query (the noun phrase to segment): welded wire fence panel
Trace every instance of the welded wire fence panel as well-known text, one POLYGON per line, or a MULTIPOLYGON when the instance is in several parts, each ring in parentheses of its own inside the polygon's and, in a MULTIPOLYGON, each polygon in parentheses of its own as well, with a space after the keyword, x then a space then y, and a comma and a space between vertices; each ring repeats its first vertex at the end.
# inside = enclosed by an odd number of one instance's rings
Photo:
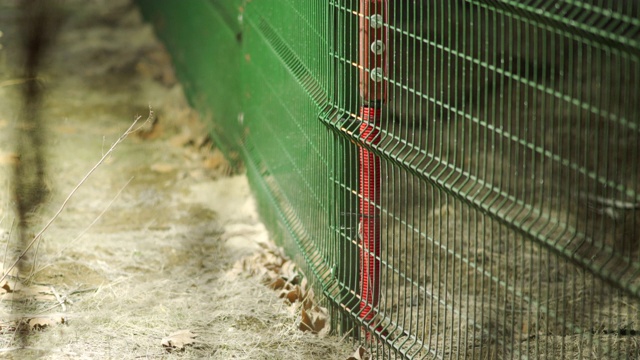
MULTIPOLYGON (((364 142, 351 145, 351 157, 363 146, 376 153, 381 160, 382 196, 377 204, 381 212, 380 301, 375 310, 378 319, 367 323, 372 350, 382 357, 453 358, 634 358, 640 355, 639 273, 638 248, 640 236, 639 103, 640 41, 639 3, 630 1, 388 1, 388 41, 387 100, 378 128, 381 134, 378 144, 364 142)), ((331 123, 337 133, 358 143, 359 115, 351 109, 349 115, 331 123)), ((358 18, 357 1, 334 1, 330 5, 346 17, 358 18)), ((333 55, 337 63, 357 65, 351 48, 333 55)))
POLYGON ((333 144, 329 130, 318 120, 332 93, 331 63, 328 58, 328 7, 321 1, 281 1, 271 0, 247 3, 242 13, 244 27, 242 68, 244 136, 242 149, 249 178, 258 196, 260 209, 271 230, 273 237, 296 261, 307 275, 309 283, 315 287, 318 299, 326 306, 328 300, 321 295, 333 278, 332 257, 336 254, 334 242, 330 241, 330 219, 335 210, 332 199, 335 195, 329 180, 333 172, 333 144))
MULTIPOLYGON (((323 1, 269 0, 240 2, 231 7, 212 0, 212 28, 226 24, 226 44, 238 44, 232 52, 212 50, 211 63, 224 66, 214 72, 212 80, 238 78, 228 104, 217 99, 195 105, 214 109, 212 121, 224 143, 225 128, 230 130, 231 147, 242 155, 263 216, 275 239, 296 259, 332 311, 332 329, 367 344, 376 358, 469 359, 593 359, 640 358, 640 3, 635 1, 513 0, 382 1, 337 0, 323 1), (382 54, 384 60, 363 60, 363 50, 371 58, 382 54), (226 109, 238 109, 229 120, 226 109), (373 80, 362 88, 363 76, 373 80), (379 193, 369 191, 368 184, 379 188, 379 193)), ((178 60, 182 52, 179 40, 170 46, 178 60)), ((183 71, 187 81, 195 76, 183 71)))

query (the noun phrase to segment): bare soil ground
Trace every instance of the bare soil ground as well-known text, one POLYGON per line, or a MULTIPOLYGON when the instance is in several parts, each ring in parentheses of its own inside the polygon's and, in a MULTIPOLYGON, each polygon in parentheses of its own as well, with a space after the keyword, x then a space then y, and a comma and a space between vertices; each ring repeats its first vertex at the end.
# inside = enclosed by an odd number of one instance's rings
MULTIPOLYGON (((290 306, 256 277, 233 264, 270 246, 267 231, 257 216, 246 178, 236 169, 231 169, 206 135, 206 128, 184 99, 182 89, 174 77, 167 54, 129 1, 65 1, 60 1, 65 18, 38 80, 47 92, 42 114, 46 127, 46 181, 49 193, 46 203, 32 216, 31 229, 35 233, 50 219, 73 188, 139 114, 145 119, 151 105, 158 119, 124 141, 78 191, 27 258, 28 266, 19 273, 12 271, 0 290, 0 358, 90 359, 185 358, 240 359, 346 359, 353 350, 351 343, 331 336, 323 337, 299 330, 300 306, 290 306), (183 350, 166 351, 161 342, 187 343, 183 350), (185 336, 167 337, 179 330, 191 330, 185 336)), ((2 0, 0 4, 0 148, 0 258, 6 271, 23 246, 16 241, 11 180, 12 166, 17 160, 11 136, 18 123, 20 74, 16 53, 17 22, 21 21, 16 1, 2 0)))

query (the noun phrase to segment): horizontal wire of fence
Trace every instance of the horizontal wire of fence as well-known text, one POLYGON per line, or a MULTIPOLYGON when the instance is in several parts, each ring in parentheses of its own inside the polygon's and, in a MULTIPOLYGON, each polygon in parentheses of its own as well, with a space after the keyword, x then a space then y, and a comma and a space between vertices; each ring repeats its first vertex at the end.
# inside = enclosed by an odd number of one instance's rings
POLYGON ((289 0, 236 1, 232 7, 209 1, 211 35, 219 41, 209 45, 207 34, 195 40, 167 20, 170 6, 139 0, 149 19, 165 19, 158 28, 174 54, 196 54, 195 48, 212 55, 203 65, 186 56, 174 58, 196 106, 211 113, 212 133, 245 163, 263 215, 275 239, 296 259, 332 311, 332 329, 366 344, 376 358, 469 359, 557 358, 562 359, 626 359, 640 356, 640 52, 640 4, 634 1, 461 0, 441 1, 361 0, 299 1, 289 0), (208 79, 232 86, 223 98, 216 84, 198 80, 202 72, 212 75, 208 79))

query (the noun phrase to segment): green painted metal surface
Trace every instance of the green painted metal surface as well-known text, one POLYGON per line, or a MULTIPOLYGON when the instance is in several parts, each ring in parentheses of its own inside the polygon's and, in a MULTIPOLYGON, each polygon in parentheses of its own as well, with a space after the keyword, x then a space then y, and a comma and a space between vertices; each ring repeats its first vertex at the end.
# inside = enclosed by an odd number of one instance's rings
MULTIPOLYGON (((335 140, 320 120, 333 93, 332 64, 327 56, 329 44, 327 22, 328 8, 320 2, 295 2, 263 1, 247 7, 243 17, 245 26, 243 72, 245 115, 250 132, 246 138, 245 157, 248 161, 248 174, 254 186, 265 190, 262 212, 274 217, 276 240, 300 263, 319 293, 334 296, 332 292, 337 256, 335 234, 331 230, 336 212, 340 212, 333 199, 335 195, 331 179, 343 171, 335 167, 335 140)), ((323 300, 323 304, 334 307, 334 329, 339 320, 339 305, 323 300)))
POLYGON ((378 146, 365 143, 359 138, 358 47, 359 2, 351 0, 169 1, 137 0, 173 54, 179 76, 192 102, 207 117, 217 141, 244 161, 263 218, 275 240, 299 263, 332 313, 332 329, 358 336, 362 328, 372 335, 367 343, 376 358, 512 358, 637 358, 640 353, 640 117, 640 5, 632 1, 515 1, 499 0, 389 1, 388 44, 387 101, 378 127, 382 137, 378 146), (359 319, 358 152, 364 146, 382 160, 382 197, 377 205, 382 215, 381 290, 375 323, 365 324, 359 319))
MULTIPOLYGON (((172 53, 179 78, 183 83, 188 96, 196 108, 202 112, 212 127, 212 133, 228 155, 240 154, 255 192, 263 219, 270 227, 271 235, 303 268, 319 294, 337 292, 332 290, 337 262, 342 258, 331 229, 342 227, 346 217, 339 214, 355 210, 342 208, 333 201, 337 191, 336 178, 340 179, 345 170, 334 167, 334 162, 345 159, 334 152, 335 138, 320 119, 327 114, 329 99, 335 91, 331 58, 327 56, 329 49, 328 7, 323 2, 241 1, 231 2, 209 1, 182 2, 141 0, 139 4, 146 18, 153 22, 158 33, 172 53)), ((334 307, 334 329, 340 320, 338 303, 328 304, 325 300, 324 305, 334 307)), ((348 274, 355 276, 351 267, 348 274)))
POLYGON ((233 164, 240 160, 239 150, 243 131, 242 121, 240 65, 242 36, 242 25, 237 13, 241 1, 194 1, 187 5, 179 1, 140 0, 138 2, 145 18, 152 22, 157 32, 171 53, 177 74, 192 105, 200 112, 207 123, 216 142, 233 164))

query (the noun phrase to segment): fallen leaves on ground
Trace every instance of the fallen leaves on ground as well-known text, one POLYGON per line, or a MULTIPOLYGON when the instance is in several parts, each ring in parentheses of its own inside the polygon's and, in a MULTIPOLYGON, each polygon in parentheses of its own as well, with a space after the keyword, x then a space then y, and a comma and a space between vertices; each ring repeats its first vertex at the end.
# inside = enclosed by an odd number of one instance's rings
POLYGON ((167 351, 184 350, 186 345, 191 345, 195 342, 196 334, 194 334, 189 330, 181 330, 176 332, 175 332, 166 337, 162 339, 161 344, 167 351))
POLYGON ((163 135, 164 131, 163 125, 159 123, 159 117, 156 115, 154 115, 151 120, 144 123, 135 133, 135 135, 142 139, 147 140, 152 140, 160 138, 163 135))
POLYGON ((360 346, 359 346, 351 356, 346 359, 347 360, 370 360, 371 358, 370 354, 368 352, 364 347, 360 346))
POLYGON ((0 316, 0 330, 5 331, 14 331, 19 328, 22 328, 29 331, 36 331, 41 330, 61 324, 68 324, 67 315, 64 313, 38 314, 26 314, 2 313, 0 316))
POLYGON ((3 153, 0 153, 0 165, 14 165, 18 163, 19 161, 19 155, 15 153, 7 152, 3 153))
POLYGON ((287 258, 282 249, 261 242, 262 250, 251 256, 242 259, 235 264, 232 272, 237 274, 246 273, 257 277, 268 287, 279 292, 279 297, 294 307, 294 311, 300 311, 300 321, 298 328, 304 332, 309 332, 323 336, 327 335, 330 331, 328 310, 316 304, 313 289, 308 285, 307 280, 292 261, 287 258))
POLYGON ((175 166, 171 164, 167 163, 156 163, 151 165, 150 169, 155 172, 160 173, 169 173, 175 170, 175 166))
POLYGON ((312 307, 308 309, 302 308, 301 313, 301 321, 299 327, 302 332, 309 331, 315 334, 324 335, 328 332, 330 326, 327 326, 328 318, 329 318, 327 309, 314 304, 312 307))
POLYGON ((43 330, 49 327, 60 324, 65 324, 66 320, 65 316, 61 314, 51 314, 49 315, 44 315, 37 317, 32 318, 28 320, 29 330, 43 330))
POLYGON ((217 170, 228 171, 230 166, 223 154, 219 149, 215 148, 209 153, 204 155, 203 165, 205 169, 212 170, 217 170))
MULTIPOLYGON (((214 142, 209 133, 211 129, 207 129, 201 122, 197 121, 197 114, 193 112, 188 112, 184 114, 185 122, 180 128, 176 129, 178 133, 168 140, 170 145, 183 151, 183 155, 188 168, 207 172, 211 175, 227 175, 232 173, 233 169, 223 154, 214 144, 214 142)), ((194 170, 186 172, 192 177, 199 178, 198 174, 192 174, 194 170)))
POLYGON ((26 286, 17 280, 9 279, 4 279, 0 285, 0 299, 5 300, 23 300, 48 301, 54 301, 57 299, 49 286, 37 285, 26 286))
MULTIPOLYGON (((17 279, 17 269, 13 268, 8 273, 6 278, 0 282, 0 301, 8 301, 49 302, 60 303, 52 287, 44 285, 26 285, 17 279)), ((28 331, 37 330, 42 330, 55 325, 66 323, 66 315, 61 313, 45 314, 3 314, 0 314, 0 330, 12 329, 14 330, 20 326, 26 325, 28 331)), ((0 263, 0 270, 4 265, 0 263)))
POLYGON ((304 293, 302 289, 299 285, 296 285, 292 287, 293 288, 283 290, 280 294, 280 298, 285 298, 288 302, 292 304, 298 301, 302 301, 304 297, 304 293))
POLYGON ((171 60, 170 56, 163 46, 156 46, 146 53, 138 62, 135 67, 136 71, 144 77, 154 79, 159 81, 165 86, 170 87, 174 85, 177 81, 175 74, 171 65, 171 60))

